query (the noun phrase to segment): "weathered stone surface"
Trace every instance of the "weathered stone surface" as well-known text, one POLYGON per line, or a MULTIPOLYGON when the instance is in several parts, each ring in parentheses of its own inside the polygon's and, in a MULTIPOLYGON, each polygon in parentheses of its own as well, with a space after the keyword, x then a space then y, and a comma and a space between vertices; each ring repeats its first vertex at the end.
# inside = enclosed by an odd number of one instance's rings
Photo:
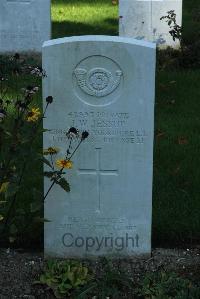
POLYGON ((0 52, 11 52, 32 51, 41 52, 43 41, 51 39, 51 15, 50 0, 1 0, 0 3, 0 52))
POLYGON ((169 33, 170 29, 165 20, 160 20, 161 16, 166 16, 168 11, 174 10, 177 16, 176 19, 177 24, 181 26, 182 24, 182 0, 119 0, 119 32, 120 36, 135 37, 133 38, 142 39, 157 43, 161 47, 170 46, 174 48, 178 48, 180 44, 178 40, 174 41, 169 33))
MULTIPOLYGON (((48 111, 47 117, 44 122, 44 127, 52 130, 44 134, 44 147, 55 146, 59 147, 61 151, 57 158, 64 157, 68 142, 65 134, 72 125, 82 130, 88 130, 90 135, 73 158, 74 166, 73 170, 67 170, 66 177, 71 185, 71 192, 67 193, 58 186, 54 186, 45 203, 45 217, 52 221, 45 224, 45 254, 50 256, 69 257, 87 257, 104 255, 113 257, 143 255, 151 253, 151 231, 152 185, 153 145, 155 59, 155 45, 147 42, 126 38, 103 36, 81 36, 48 41, 43 45, 43 66, 48 74, 43 83, 44 89, 44 98, 49 95, 54 96, 54 102, 48 111)), ((45 191, 50 187, 48 179, 45 183, 45 191)))

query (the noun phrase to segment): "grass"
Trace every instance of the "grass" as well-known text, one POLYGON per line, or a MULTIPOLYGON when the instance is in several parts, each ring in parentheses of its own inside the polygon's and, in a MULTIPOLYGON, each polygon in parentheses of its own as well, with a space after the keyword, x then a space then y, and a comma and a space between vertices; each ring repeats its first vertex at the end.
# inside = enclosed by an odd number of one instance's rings
POLYGON ((117 25, 118 21, 118 7, 112 4, 112 1, 108 0, 71 0, 67 1, 63 0, 53 0, 52 5, 52 19, 53 23, 52 32, 53 38, 64 37, 62 36, 78 35, 97 34, 114 35, 118 35, 118 29, 117 25))
MULTIPOLYGON (((22 166, 25 159, 27 162, 26 171, 23 177, 22 187, 17 197, 15 212, 13 212, 11 221, 9 224, 10 231, 13 230, 13 224, 19 228, 19 232, 18 239, 19 243, 23 243, 25 238, 27 241, 27 245, 31 244, 32 241, 37 244, 42 242, 42 226, 37 223, 33 221, 33 214, 30 213, 30 206, 34 199, 34 190, 39 189, 42 193, 43 186, 42 163, 35 163, 35 153, 40 151, 42 154, 42 135, 36 137, 36 139, 34 143, 34 147, 30 147, 28 144, 23 153, 16 159, 15 163, 16 167, 19 162, 22 166), (34 230, 34 236, 30 231, 34 230)), ((9 62, 7 57, 0 57, 0 68, 6 64, 6 66, 9 78, 8 90, 7 95, 7 99, 22 99, 21 88, 31 85, 40 87, 40 91, 37 97, 34 98, 33 107, 42 106, 42 99, 41 88, 42 83, 40 79, 36 78, 33 81, 33 76, 23 75, 17 76, 11 73, 11 69, 15 67, 13 62, 9 62), (11 67, 9 70, 9 64, 11 67)), ((10 125, 7 129, 9 131, 13 134, 14 132, 15 125, 13 121, 14 117, 14 107, 9 106, 9 114, 12 115, 12 119, 10 125)), ((39 62, 38 57, 33 58, 28 58, 26 62, 31 65, 35 65, 36 61, 39 62)), ((8 149, 5 152, 8 161, 10 154, 8 149)), ((5 205, 0 205, 0 214, 5 205)), ((3 158, 3 152, 0 152, 1 158, 3 158)), ((1 244, 4 241, 0 239, 1 244)), ((0 197, 0 202, 1 204, 1 195, 0 197)), ((15 159, 14 155, 12 159, 15 159)), ((2 147, 5 149, 5 146, 2 147)))
POLYGON ((199 184, 200 170, 197 165, 200 163, 199 149, 200 143, 199 124, 199 120, 198 116, 200 112, 198 101, 200 94, 199 82, 200 76, 200 70, 190 71, 159 72, 157 76, 156 117, 155 147, 154 160, 154 164, 153 221, 153 234, 155 242, 159 242, 163 245, 166 243, 171 244, 187 242, 190 240, 193 244, 200 236, 200 216, 199 218, 200 203, 199 199, 200 189, 199 184))
MULTIPOLYGON (((154 164, 153 207, 153 245, 166 246, 170 245, 173 246, 190 242, 194 244, 200 237, 200 219, 199 214, 200 206, 200 202, 199 198, 200 194, 199 179, 200 175, 200 160, 199 149, 200 145, 199 122, 200 108, 199 104, 200 92, 199 84, 200 80, 200 70, 169 69, 157 72, 156 85, 156 102, 154 164)), ((110 0, 65 0, 52 0, 52 22, 53 38, 75 35, 90 34, 94 34, 117 35, 118 29, 118 8, 112 4, 110 0)), ((197 40, 200 35, 200 7, 199 0, 185 0, 183 16, 184 39, 189 44, 197 40)), ((30 185, 39 186, 42 190, 42 181, 40 177, 30 175, 30 169, 29 168, 26 177, 26 186, 19 201, 19 207, 23 203, 27 209, 34 196, 30 193, 30 185)), ((36 243, 38 238, 42 236, 42 227, 37 228, 37 224, 27 227, 27 224, 31 222, 31 216, 24 219, 23 232, 22 239, 31 240, 36 243), (33 236, 32 231, 37 231, 37 235, 33 236)), ((37 173, 41 169, 41 165, 33 165, 31 172, 37 173)), ((41 146, 41 137, 36 146, 37 151, 41 146)))

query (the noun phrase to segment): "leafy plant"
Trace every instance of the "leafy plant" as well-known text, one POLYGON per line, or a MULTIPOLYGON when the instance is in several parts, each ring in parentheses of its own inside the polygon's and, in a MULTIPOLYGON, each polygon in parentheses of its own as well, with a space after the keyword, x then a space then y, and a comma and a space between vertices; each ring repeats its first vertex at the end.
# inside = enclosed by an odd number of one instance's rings
POLYGON ((96 297, 94 298, 98 299, 113 298, 113 299, 122 298, 123 294, 126 293, 126 294, 134 292, 134 288, 133 281, 129 276, 113 267, 112 262, 105 259, 105 267, 104 267, 102 275, 99 276, 96 280, 96 285, 93 286, 93 292, 96 297))
POLYGON ((162 20, 166 20, 167 23, 170 29, 169 32, 175 42, 176 39, 178 39, 181 43, 182 39, 182 30, 181 26, 177 24, 176 18, 176 14, 174 10, 169 10, 171 11, 168 11, 166 16, 163 16, 159 19, 162 20))
POLYGON ((44 284, 51 288, 56 298, 62 298, 68 296, 72 296, 73 292, 78 290, 85 285, 90 281, 91 281, 92 277, 89 273, 88 268, 82 265, 80 262, 71 260, 60 261, 56 260, 48 260, 47 263, 45 270, 44 268, 44 273, 40 277, 40 279, 36 283, 44 284))
MULTIPOLYGON (((38 141, 38 136, 41 136, 42 130, 41 122, 50 103, 47 99, 46 103, 46 107, 43 114, 37 103, 38 96, 40 95, 40 82, 41 78, 47 76, 41 67, 33 65, 27 62, 26 58, 16 53, 13 57, 0 57, 0 212, 1 226, 0 228, 1 238, 9 226, 10 241, 14 241, 18 229, 13 217, 13 211, 18 201, 18 195, 24 183, 24 175, 31 161, 35 161, 40 158, 33 149, 38 141)), ((22 219, 25 212, 21 206, 19 215, 22 219)))
MULTIPOLYGON (((70 128, 67 134, 69 142, 65 157, 56 161, 57 170, 55 167, 53 156, 58 153, 57 149, 50 147, 44 151, 44 155, 48 155, 50 160, 43 156, 41 150, 37 144, 43 134, 46 130, 42 128, 42 121, 46 114, 47 109, 53 102, 53 97, 49 96, 45 99, 46 103, 43 113, 40 108, 41 104, 37 104, 40 89, 41 78, 46 77, 45 71, 39 66, 32 65, 27 61, 28 57, 23 57, 17 53, 11 57, 0 57, 0 230, 1 240, 7 239, 7 234, 10 242, 14 242, 26 218, 31 214, 33 222, 45 222, 45 219, 40 216, 44 201, 55 183, 69 193, 70 187, 66 179, 63 177, 65 168, 72 168, 72 164, 71 159, 81 144, 88 136, 88 132, 84 131, 80 134, 76 128, 70 128), (26 208, 18 202, 20 197, 19 196, 26 184, 26 175, 31 173, 28 170, 32 164, 42 164, 42 161, 50 167, 50 171, 45 171, 44 175, 51 179, 51 184, 44 197, 42 193, 31 185, 27 187, 32 193, 27 195, 32 199, 28 207, 26 202, 26 208), (75 143, 75 149, 72 148, 75 143), (27 80, 30 83, 26 84, 27 80)), ((42 168, 35 170, 35 176, 42 176, 42 168)), ((33 176, 33 170, 30 175, 33 176)))
POLYGON ((51 158, 48 160, 44 156, 43 161, 50 169, 50 171, 46 171, 45 170, 44 175, 49 178, 51 182, 52 182, 45 195, 44 196, 44 201, 53 187, 55 183, 56 184, 57 184, 67 192, 71 191, 70 190, 70 186, 68 182, 63 176, 66 173, 62 171, 65 169, 70 169, 73 167, 73 163, 71 159, 74 155, 80 146, 83 141, 88 137, 89 133, 87 131, 83 131, 80 135, 79 132, 76 128, 73 127, 72 126, 66 134, 67 137, 69 142, 68 146, 66 149, 66 153, 64 158, 55 160, 54 157, 55 156, 59 153, 59 149, 50 147, 44 150, 43 154, 51 158), (59 170, 56 169, 56 166, 61 169, 59 170), (75 142, 75 147, 73 147, 73 146, 75 142))
POLYGON ((173 40, 179 40, 180 44, 180 48, 178 50, 169 47, 165 50, 159 51, 158 56, 158 65, 163 71, 166 67, 170 67, 170 69, 179 69, 180 67, 184 69, 189 68, 198 69, 200 64, 200 44, 198 36, 192 40, 188 40, 184 34, 183 28, 177 24, 176 16, 177 16, 174 10, 167 11, 167 15, 161 17, 160 20, 165 20, 169 27, 169 32, 173 40))
POLYGON ((137 292, 140 297, 147 299, 173 299, 171 298, 178 299, 198 299, 200 295, 200 288, 196 288, 189 280, 179 277, 176 273, 172 272, 158 271, 160 272, 153 272, 147 273, 141 283, 139 288, 137 292))

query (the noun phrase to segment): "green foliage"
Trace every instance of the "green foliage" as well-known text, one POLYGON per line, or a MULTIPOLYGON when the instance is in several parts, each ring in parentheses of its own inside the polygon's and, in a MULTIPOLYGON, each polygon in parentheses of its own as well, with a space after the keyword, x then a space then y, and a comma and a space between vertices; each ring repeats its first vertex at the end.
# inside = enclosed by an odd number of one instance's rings
POLYGON ((134 290, 133 280, 127 275, 121 271, 117 270, 113 267, 112 263, 105 259, 105 266, 103 269, 103 273, 96 279, 96 283, 95 292, 97 295, 96 299, 114 298, 112 299, 122 298, 123 294, 127 294, 133 292, 134 290))
POLYGON ((189 280, 180 276, 174 272, 159 270, 156 272, 148 272, 141 278, 135 281, 127 274, 117 269, 112 263, 106 259, 102 259, 101 264, 103 266, 101 270, 99 268, 96 278, 88 274, 88 268, 84 267, 80 262, 70 260, 60 261, 52 260, 48 261, 44 273, 40 276, 40 280, 35 283, 40 283, 48 285, 53 291, 56 297, 56 298, 85 299, 95 298, 96 299, 104 299, 108 298, 113 299, 129 298, 140 299, 200 299, 200 287, 196 285, 189 280))
POLYGON ((57 184, 63 189, 67 192, 71 191, 70 190, 70 186, 68 182, 67 182, 65 178, 60 178, 60 179, 56 181, 56 185, 57 184))
MULTIPOLYGON (((6 57, 0 56, 0 204, 0 236, 2 241, 4 235, 8 235, 7 239, 14 241, 23 229, 23 223, 25 227, 26 215, 31 215, 31 223, 38 223, 42 221, 41 213, 43 206, 43 202, 55 184, 59 185, 64 191, 69 192, 70 188, 68 181, 62 176, 66 173, 62 171, 64 168, 71 169, 73 164, 70 159, 75 153, 81 144, 88 136, 88 132, 84 131, 80 135, 76 128, 70 128, 66 134, 69 142, 65 157, 55 162, 54 158, 60 149, 50 147, 43 152, 44 155, 48 155, 49 160, 42 155, 41 148, 38 149, 40 153, 37 153, 36 144, 44 132, 49 131, 48 129, 42 129, 42 121, 46 114, 47 109, 53 102, 53 97, 49 95, 46 99, 46 105, 43 113, 41 108, 36 103, 36 97, 40 89, 38 85, 38 78, 46 77, 46 73, 40 66, 36 66, 28 63, 27 58, 16 53, 13 57, 6 57), (27 184, 26 175, 30 177, 34 176, 33 171, 28 171, 32 164, 38 164, 42 162, 51 169, 43 174, 50 179, 51 183, 45 195, 34 187, 31 180, 30 185, 27 184), (19 194, 23 192, 24 187, 28 189, 29 200, 25 203, 26 207, 24 210, 23 204, 19 203, 19 194), (75 144, 75 148, 73 150, 73 144, 75 144), (56 167, 61 169, 56 171, 56 167), (15 227, 15 229, 10 229, 10 227, 15 227), (28 84, 25 83, 28 79, 28 84)), ((42 170, 41 168, 34 174, 42 180, 42 170)))
POLYGON ((200 288, 194 286, 189 280, 181 278, 176 273, 170 272, 161 271, 157 272, 153 272, 147 273, 141 283, 139 288, 137 290, 138 295, 146 299, 198 299, 200 295, 200 288))
POLYGON ((57 184, 67 192, 71 191, 70 190, 70 186, 68 182, 65 178, 64 178, 60 176, 64 174, 64 172, 56 171, 45 171, 44 174, 44 176, 48 177, 48 178, 56 184, 57 184))
POLYGON ((177 38, 181 43, 182 39, 182 30, 181 26, 177 24, 176 18, 176 14, 174 10, 170 10, 172 11, 168 11, 166 16, 163 16, 159 19, 161 20, 165 20, 167 23, 170 29, 169 32, 172 37, 173 40, 175 41, 177 38))
POLYGON ((173 40, 180 40, 180 49, 176 50, 169 47, 166 50, 158 51, 158 64, 159 68, 164 69, 181 69, 179 68, 188 69, 199 69, 200 65, 200 44, 199 40, 200 32, 200 5, 198 0, 184 2, 183 17, 183 23, 182 27, 177 23, 175 10, 168 11, 166 15, 161 17, 161 21, 166 21, 169 27, 169 32, 171 35, 173 40))
POLYGON ((38 105, 36 100, 40 92, 40 78, 45 77, 45 72, 39 67, 28 62, 25 56, 21 56, 17 53, 13 56, 0 56, 0 203, 1 201, 0 209, 1 219, 0 226, 1 242, 5 232, 8 231, 9 239, 13 241, 18 233, 18 228, 23 226, 23 221, 26 213, 23 205, 16 207, 18 200, 18 195, 22 191, 24 183, 24 175, 32 162, 37 163, 38 161, 37 155, 35 150, 35 146, 42 131, 41 126, 41 122, 44 115, 38 105))
POLYGON ((53 291, 56 298, 63 298, 72 294, 73 292, 78 290, 89 282, 93 277, 88 273, 88 268, 82 265, 80 262, 71 260, 60 261, 54 260, 49 260, 43 273, 40 277, 39 283, 44 284, 50 287, 53 291))
POLYGON ((70 169, 73 167, 73 163, 71 159, 77 151, 83 141, 87 138, 88 138, 89 134, 87 131, 84 131, 80 134, 78 130, 76 128, 72 127, 67 131, 66 135, 69 142, 67 147, 66 149, 66 153, 64 158, 55 160, 55 158, 59 152, 59 149, 54 147, 50 147, 46 149, 45 149, 43 153, 49 157, 49 160, 45 158, 43 158, 44 165, 51 169, 47 171, 44 171, 44 176, 48 177, 52 183, 49 187, 45 195, 43 196, 45 200, 55 183, 56 184, 58 185, 67 192, 71 191, 70 190, 70 186, 68 182, 63 176, 66 173, 62 171, 65 169, 70 169), (56 169, 56 167, 61 169, 58 172, 56 169))

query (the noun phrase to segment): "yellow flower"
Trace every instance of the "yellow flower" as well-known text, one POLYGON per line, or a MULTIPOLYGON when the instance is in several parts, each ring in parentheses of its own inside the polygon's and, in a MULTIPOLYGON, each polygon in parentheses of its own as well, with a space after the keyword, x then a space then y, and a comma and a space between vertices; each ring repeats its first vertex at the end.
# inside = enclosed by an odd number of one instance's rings
POLYGON ((0 185, 0 193, 2 193, 6 192, 7 188, 8 188, 9 182, 5 182, 1 184, 0 185))
POLYGON ((60 151, 59 148, 54 147, 50 147, 48 148, 43 150, 43 154, 46 155, 52 155, 56 154, 60 151))
POLYGON ((27 119, 28 122, 33 122, 37 121, 40 115, 41 115, 41 111, 40 113, 39 108, 32 108, 31 111, 28 112, 27 119))
POLYGON ((73 167, 73 162, 69 160, 61 159, 57 160, 56 163, 57 167, 61 168, 65 168, 70 169, 73 167))

